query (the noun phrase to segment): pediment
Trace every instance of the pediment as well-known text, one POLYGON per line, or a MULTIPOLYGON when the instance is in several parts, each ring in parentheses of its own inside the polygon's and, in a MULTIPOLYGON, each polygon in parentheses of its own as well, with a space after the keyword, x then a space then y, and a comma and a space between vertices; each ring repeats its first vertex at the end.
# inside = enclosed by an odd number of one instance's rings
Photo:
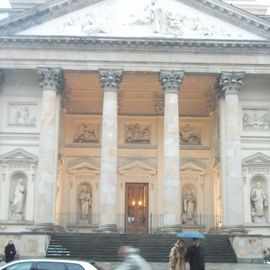
POLYGON ((121 174, 134 174, 134 173, 138 174, 140 173, 153 175, 156 174, 156 169, 149 165, 143 162, 139 161, 134 161, 130 163, 126 165, 125 165, 118 169, 118 172, 121 174))
POLYGON ((107 37, 122 37, 126 38, 130 37, 145 38, 177 38, 196 39, 249 40, 258 40, 265 39, 260 34, 259 28, 260 22, 255 23, 256 17, 243 11, 241 14, 236 14, 237 9, 226 4, 210 0, 201 1, 204 3, 193 0, 138 0, 134 1, 122 0, 112 0, 94 1, 92 0, 88 6, 70 12, 56 18, 55 14, 48 22, 48 16, 42 19, 36 21, 42 22, 38 25, 29 26, 30 22, 28 24, 28 28, 21 31, 17 31, 17 35, 52 36, 84 36, 107 37), (247 22, 253 23, 253 27, 241 27, 240 25, 246 26, 247 22), (211 2, 216 2, 211 8, 211 2), (218 17, 218 12, 223 15, 218 17), (231 17, 229 13, 227 9, 230 9, 231 17), (215 17, 213 14, 215 10, 215 17))
POLYGON ((261 165, 265 166, 269 166, 270 164, 270 157, 259 152, 251 156, 244 159, 243 160, 242 162, 243 166, 261 166, 261 165))
POLYGON ((18 148, 16 149, 6 153, 1 156, 0 157, 0 162, 3 163, 15 162, 17 163, 24 162, 33 163, 37 163, 38 159, 38 157, 20 148, 18 148))
POLYGON ((205 168, 202 167, 198 165, 191 162, 188 162, 180 166, 180 170, 181 174, 184 173, 193 173, 200 174, 202 175, 206 173, 206 172, 205 168))
POLYGON ((68 172, 73 174, 80 173, 84 173, 93 174, 97 175, 100 172, 98 167, 92 163, 87 160, 83 160, 79 159, 74 161, 70 164, 69 165, 71 166, 68 166, 68 172))

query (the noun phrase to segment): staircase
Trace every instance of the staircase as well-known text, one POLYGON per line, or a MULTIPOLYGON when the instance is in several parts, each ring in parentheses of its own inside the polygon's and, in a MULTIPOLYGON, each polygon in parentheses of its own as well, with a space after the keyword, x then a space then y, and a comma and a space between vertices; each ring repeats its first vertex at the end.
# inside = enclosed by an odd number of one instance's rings
MULTIPOLYGON (((75 259, 79 259, 99 261, 118 261, 117 253, 118 247, 122 245, 126 245, 139 248, 142 256, 149 262, 168 262, 168 257, 170 250, 176 239, 175 235, 157 234, 138 235, 126 234, 80 234, 58 233, 52 235, 50 243, 47 252, 47 257, 66 257, 75 259)), ((235 254, 229 241, 229 236, 225 235, 207 235, 205 239, 201 239, 201 245, 204 249, 206 262, 217 263, 232 263, 237 262, 235 254)), ((186 239, 186 246, 190 245, 192 240, 186 239)))

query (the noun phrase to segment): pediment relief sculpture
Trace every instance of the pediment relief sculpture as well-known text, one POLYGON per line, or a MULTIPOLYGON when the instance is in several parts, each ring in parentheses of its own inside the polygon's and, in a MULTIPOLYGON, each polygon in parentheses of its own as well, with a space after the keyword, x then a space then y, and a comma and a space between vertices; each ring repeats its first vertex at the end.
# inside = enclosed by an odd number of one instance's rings
POLYGON ((206 11, 194 7, 190 4, 183 1, 170 0, 141 0, 133 1, 131 5, 128 1, 124 0, 104 1, 92 4, 80 10, 75 11, 39 25, 31 27, 19 33, 20 35, 24 34, 31 35, 48 35, 85 36, 132 37, 146 37, 190 38, 223 39, 261 39, 259 36, 211 15, 206 11))
POLYGON ((181 146, 182 145, 201 145, 201 132, 199 127, 191 126, 190 124, 186 124, 186 125, 180 127, 180 132, 179 137, 181 146))
POLYGON ((9 108, 8 123, 9 126, 26 127, 34 127, 36 126, 37 116, 37 105, 35 104, 9 104, 9 108))
POLYGON ((269 130, 270 128, 270 123, 269 110, 267 109, 244 109, 243 112, 242 121, 243 129, 246 130, 254 131, 261 130, 269 130))
POLYGON ((149 125, 144 125, 136 123, 130 123, 125 125, 125 143, 129 143, 146 144, 150 144, 150 141, 151 129, 149 125))
POLYGON ((97 143, 99 142, 98 127, 97 125, 94 125, 90 123, 81 123, 77 126, 77 130, 73 137, 73 143, 97 143))
POLYGON ((180 174, 183 175, 205 175, 207 171, 206 170, 206 169, 193 163, 189 162, 182 164, 180 168, 180 174))

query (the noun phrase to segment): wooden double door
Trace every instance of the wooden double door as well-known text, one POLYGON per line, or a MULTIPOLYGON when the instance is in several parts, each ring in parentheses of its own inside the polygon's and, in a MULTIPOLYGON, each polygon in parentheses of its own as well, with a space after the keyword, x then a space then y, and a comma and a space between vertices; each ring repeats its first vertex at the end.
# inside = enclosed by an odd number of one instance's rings
POLYGON ((126 201, 125 203, 126 207, 125 224, 127 233, 139 234, 148 232, 148 225, 149 203, 149 187, 147 183, 126 183, 126 194, 125 192, 126 201))

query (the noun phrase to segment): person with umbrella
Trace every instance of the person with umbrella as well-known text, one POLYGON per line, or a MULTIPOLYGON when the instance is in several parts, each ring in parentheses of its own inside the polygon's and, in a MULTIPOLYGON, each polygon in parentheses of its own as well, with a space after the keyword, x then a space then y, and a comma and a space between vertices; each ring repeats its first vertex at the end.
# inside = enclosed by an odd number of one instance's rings
POLYGON ((186 270, 185 263, 185 255, 184 240, 180 239, 182 240, 179 240, 175 243, 170 252, 169 259, 170 270, 186 270))
POLYGON ((193 238, 193 242, 191 246, 188 247, 185 257, 186 261, 189 261, 190 266, 190 270, 205 270, 204 252, 201 246, 198 238, 193 238))

